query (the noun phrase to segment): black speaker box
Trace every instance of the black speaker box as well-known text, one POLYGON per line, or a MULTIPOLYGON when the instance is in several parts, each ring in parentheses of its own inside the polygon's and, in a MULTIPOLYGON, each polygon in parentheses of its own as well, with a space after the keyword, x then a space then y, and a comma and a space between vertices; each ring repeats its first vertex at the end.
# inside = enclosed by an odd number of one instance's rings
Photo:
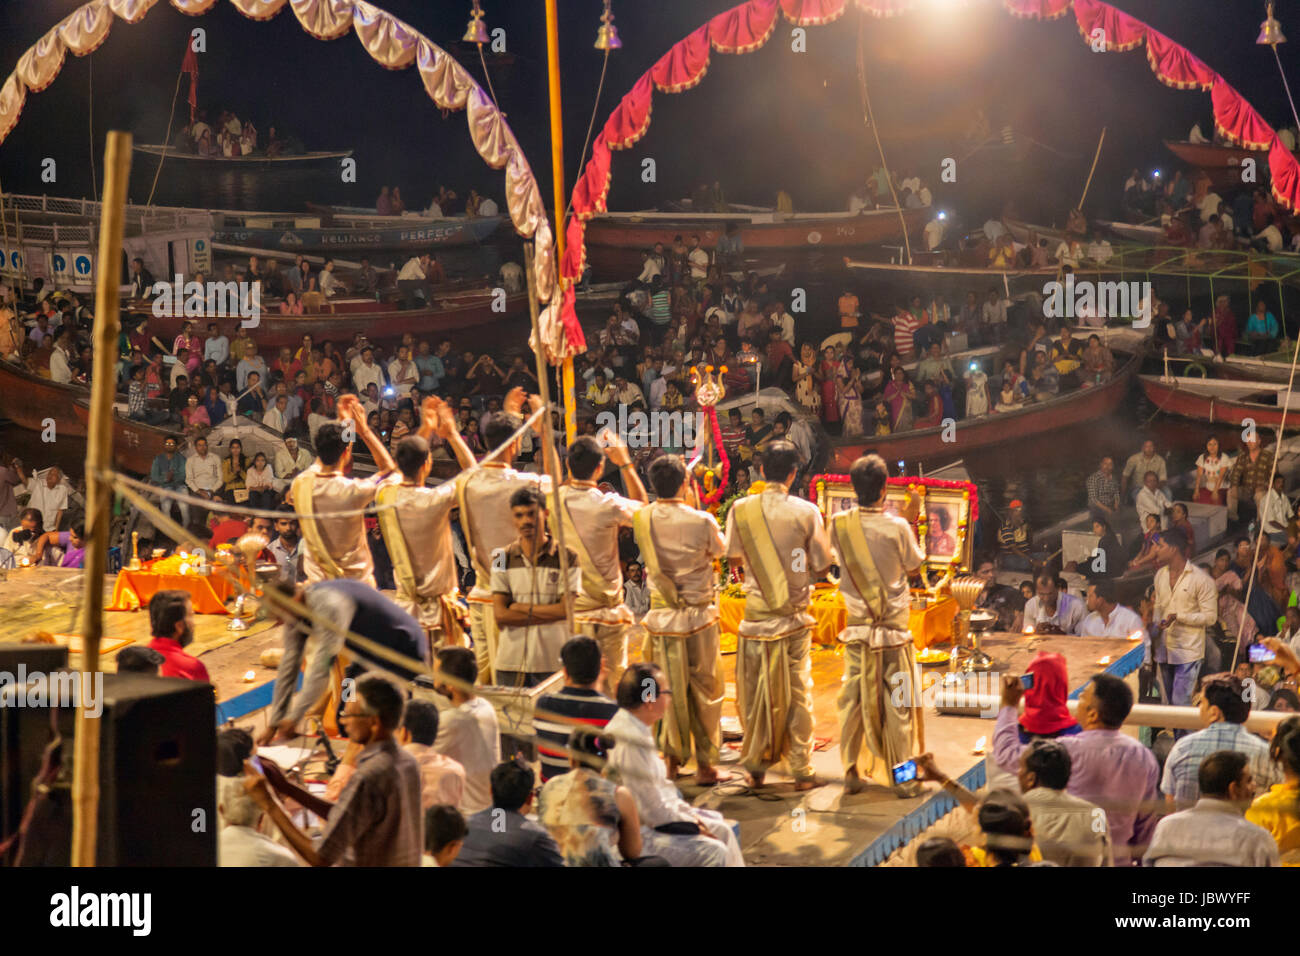
MULTIPOLYGON (((216 770, 215 703, 212 685, 182 679, 133 674, 104 674, 100 726, 100 784, 96 859, 99 866, 215 866, 216 860, 215 774, 216 770)), ((31 794, 31 782, 50 737, 50 711, 42 708, 0 708, 0 767, 4 767, 5 816, 2 822, 7 834, 18 822, 10 816, 10 807, 16 804, 19 817, 31 794)), ((63 772, 24 842, 23 865, 67 865, 70 857, 73 738, 74 710, 61 707, 57 718, 63 736, 63 772)))

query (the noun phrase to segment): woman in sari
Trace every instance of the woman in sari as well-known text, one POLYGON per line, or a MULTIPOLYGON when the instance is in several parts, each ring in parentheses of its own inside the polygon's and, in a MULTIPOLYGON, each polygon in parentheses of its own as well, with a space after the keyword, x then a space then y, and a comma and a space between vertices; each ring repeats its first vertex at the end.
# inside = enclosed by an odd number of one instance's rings
POLYGON ((1155 568, 1160 529, 1158 516, 1150 513, 1145 516, 1145 523, 1143 543, 1140 553, 1130 562, 1128 570, 1133 571, 1148 567, 1155 568))
POLYGON ((187 405, 181 412, 185 425, 185 434, 191 438, 204 433, 211 428, 211 421, 208 410, 200 401, 198 392, 190 391, 187 400, 187 405))
POLYGON ((793 374, 796 390, 796 399, 811 414, 820 416, 822 405, 822 398, 818 373, 816 351, 810 343, 805 342, 801 347, 799 359, 794 364, 793 374))
POLYGON ((1254 642, 1258 632, 1258 626, 1252 617, 1245 613, 1246 609, 1241 597, 1245 592, 1245 585, 1238 574, 1231 568, 1231 557, 1227 549, 1219 549, 1216 553, 1211 572, 1218 596, 1218 622, 1228 638, 1235 640, 1239 632, 1242 637, 1242 643, 1247 646, 1254 642))
POLYGON ((894 432, 903 431, 912 428, 912 402, 916 397, 915 389, 903 368, 893 368, 893 379, 885 386, 883 396, 890 409, 891 419, 891 427, 894 432))
POLYGON ((229 444, 229 454, 222 462, 222 497, 229 503, 243 502, 247 500, 246 476, 249 463, 242 451, 242 441, 233 438, 229 444))
POLYGON ((172 350, 173 355, 179 356, 181 348, 188 350, 188 356, 186 362, 187 375, 192 379, 202 362, 203 349, 200 341, 194 333, 194 322, 188 320, 183 323, 181 332, 175 337, 172 350))
POLYGON ((1096 334, 1089 336, 1088 343, 1082 354, 1082 359, 1085 371, 1081 383, 1085 387, 1102 384, 1112 377, 1114 370, 1114 356, 1096 334))
POLYGON ((821 409, 822 422, 827 426, 840 423, 840 417, 837 390, 837 377, 838 365, 833 348, 827 346, 822 352, 822 358, 819 369, 822 396, 821 409))
POLYGON ((841 417, 843 421, 842 436, 847 437, 855 437, 864 434, 863 413, 863 390, 860 371, 854 366, 848 378, 839 379, 838 387, 841 417))

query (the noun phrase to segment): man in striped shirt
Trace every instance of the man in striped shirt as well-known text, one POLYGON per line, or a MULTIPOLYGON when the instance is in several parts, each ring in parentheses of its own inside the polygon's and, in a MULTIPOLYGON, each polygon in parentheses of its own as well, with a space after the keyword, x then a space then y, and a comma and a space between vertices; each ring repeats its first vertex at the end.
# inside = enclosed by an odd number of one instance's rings
POLYGON ((495 621, 499 631, 495 669, 497 685, 532 688, 560 668, 560 649, 569 635, 564 598, 565 592, 577 593, 581 586, 581 571, 576 555, 568 553, 568 581, 562 577, 559 545, 547 532, 547 510, 542 492, 535 487, 521 487, 513 493, 508 504, 518 537, 507 547, 493 553, 491 561, 491 586, 495 621))
POLYGON ((534 726, 538 741, 542 783, 569 771, 570 763, 566 748, 569 735, 576 725, 588 726, 595 730, 603 728, 618 709, 617 704, 596 689, 606 670, 600 646, 593 637, 580 635, 567 640, 560 653, 565 679, 564 687, 557 693, 544 695, 538 699, 535 710, 534 726))
POLYGON ((895 350, 906 359, 912 358, 915 349, 914 342, 914 333, 920 325, 920 319, 906 308, 900 307, 893 320, 895 350))

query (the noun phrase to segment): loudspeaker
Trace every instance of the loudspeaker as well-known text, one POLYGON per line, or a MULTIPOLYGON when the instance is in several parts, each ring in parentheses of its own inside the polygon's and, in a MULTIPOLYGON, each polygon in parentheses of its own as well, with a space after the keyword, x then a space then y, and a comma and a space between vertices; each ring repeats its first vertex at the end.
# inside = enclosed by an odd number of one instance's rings
MULTIPOLYGON (((103 674, 102 693, 95 689, 95 702, 102 700, 100 723, 100 786, 96 859, 98 866, 215 866, 217 824, 215 804, 216 743, 214 690, 211 685, 177 678, 162 678, 139 674, 103 674)), ((24 841, 24 865, 67 865, 70 859, 73 708, 59 708, 59 727, 65 738, 60 777, 24 841)), ((36 738, 35 760, 50 737, 48 708, 0 709, 0 739, 4 747, 17 740, 26 752, 36 738)), ((30 780, 19 792, 23 805, 30 796, 30 780)), ((25 763, 31 756, 25 752, 17 756, 25 763)), ((11 757, 7 753, 1 762, 8 767, 11 757)))
MULTIPOLYGON (((68 660, 68 649, 62 645, 0 643, 0 702, 0 844, 18 829, 23 811, 31 791, 31 784, 39 771, 44 749, 51 737, 48 711, 23 715, 5 695, 5 688, 15 683, 21 675, 46 674, 66 669, 68 660)), ((70 713, 66 721, 66 733, 70 739, 72 723, 70 713)))

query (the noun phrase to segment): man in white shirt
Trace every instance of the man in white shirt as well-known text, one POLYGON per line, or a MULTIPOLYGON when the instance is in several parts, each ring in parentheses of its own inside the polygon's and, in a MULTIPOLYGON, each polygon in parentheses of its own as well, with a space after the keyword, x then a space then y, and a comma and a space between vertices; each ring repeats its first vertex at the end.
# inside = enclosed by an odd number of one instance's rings
POLYGON ((222 487, 221 464, 219 456, 209 453, 207 438, 199 437, 194 440, 195 454, 188 458, 186 464, 186 485, 194 495, 211 500, 216 498, 222 487))
POLYGON ((479 203, 478 212, 478 217, 488 217, 498 215, 499 208, 495 201, 487 197, 483 197, 479 203))
POLYGON ((263 812, 245 790, 243 776, 220 776, 216 777, 218 809, 222 824, 218 837, 218 867, 297 867, 306 865, 291 850, 276 842, 261 832, 263 812))
POLYGON ((938 248, 942 241, 946 230, 946 224, 941 216, 936 216, 924 227, 924 238, 927 250, 932 251, 938 248))
POLYGON ((707 278, 709 263, 708 253, 700 245, 700 237, 692 234, 691 245, 686 257, 690 267, 691 279, 697 283, 701 283, 707 278))
POLYGON ((1268 831, 1244 819, 1243 813, 1255 796, 1256 786, 1247 756, 1235 751, 1222 750, 1211 754, 1200 763, 1198 774, 1201 797, 1193 807, 1164 817, 1157 825, 1150 845, 1142 860, 1145 866, 1204 866, 1271 867, 1280 865, 1278 845, 1268 831))
POLYGON ((1278 473, 1273 477, 1273 485, 1262 498, 1260 505, 1261 528, 1274 544, 1285 547, 1287 541, 1287 529, 1295 510, 1285 492, 1285 475, 1278 473))
POLYGON ((1158 567, 1154 581, 1154 601, 1150 656, 1160 673, 1167 703, 1176 706, 1189 706, 1203 660, 1207 628, 1218 621, 1218 595, 1214 579, 1186 558, 1187 539, 1182 530, 1176 527, 1162 533, 1156 549, 1158 567))
POLYGON ((498 719, 492 704, 473 693, 479 672, 474 652, 462 647, 444 647, 437 651, 434 675, 435 689, 438 695, 435 701, 441 708, 437 734, 433 747, 434 751, 454 759, 464 770, 464 784, 460 810, 467 816, 492 807, 490 773, 501 760, 498 719))
POLYGON ((671 706, 672 688, 660 667, 652 662, 637 662, 626 670, 617 690, 619 709, 604 730, 617 741, 611 752, 607 767, 610 777, 630 791, 636 802, 645 853, 661 856, 673 866, 694 867, 745 866, 741 849, 728 822, 716 811, 696 808, 686 801, 667 777, 665 766, 656 748, 653 730, 671 706))
POLYGON ((772 328, 776 328, 780 330, 781 339, 790 344, 793 349, 795 345, 795 325, 793 316, 785 310, 781 303, 774 301, 769 307, 769 319, 772 328))
POLYGON ((427 306, 433 304, 433 293, 431 284, 428 280, 427 275, 430 264, 430 259, 427 255, 413 256, 406 262, 398 273, 397 280, 398 289, 408 298, 417 293, 422 296, 427 306))
POLYGON ((523 268, 517 263, 511 261, 503 264, 499 270, 503 285, 508 293, 513 293, 523 291, 525 284, 525 278, 523 268))
POLYGON ((69 358, 72 336, 70 330, 65 329, 57 337, 51 353, 49 362, 50 378, 53 382, 65 384, 72 382, 73 376, 69 358))
POLYGON ((374 359, 373 349, 368 345, 362 349, 360 356, 361 360, 353 369, 353 385, 359 395, 364 395, 369 385, 374 384, 377 390, 382 391, 384 384, 383 369, 374 359))
POLYGON ((205 363, 209 359, 215 361, 218 366, 224 365, 229 357, 229 339, 224 335, 219 333, 218 323, 210 322, 207 327, 208 335, 204 343, 204 350, 203 359, 205 363))
POLYGON ((42 474, 33 474, 26 483, 30 496, 27 506, 41 512, 45 532, 58 530, 69 501, 68 486, 62 480, 63 476, 59 467, 53 465, 42 474))
POLYGON ((278 479, 285 481, 292 481, 300 473, 311 465, 312 457, 306 449, 299 446, 297 437, 287 436, 282 447, 276 451, 273 464, 273 469, 278 479))
POLYGON ((1065 745, 1056 740, 1036 739, 1021 753, 1018 780, 1025 802, 1029 806, 1035 840, 1045 861, 1068 867, 1086 867, 1113 866, 1113 854, 1105 812, 1095 804, 1066 792, 1072 769, 1072 759, 1065 745))
POLYGON ((1276 221, 1272 221, 1256 235, 1256 244, 1262 241, 1270 252, 1280 252, 1283 248, 1283 238, 1276 221))
POLYGON ((1211 189, 1202 200, 1199 206, 1200 217, 1203 222, 1208 221, 1212 215, 1217 214, 1222 201, 1222 197, 1211 189))
POLYGON ((1086 606, 1089 613, 1081 620, 1074 633, 1080 636, 1119 638, 1129 638, 1136 634, 1145 634, 1145 628, 1141 618, 1136 612, 1118 603, 1115 585, 1110 579, 1100 579, 1089 585, 1086 597, 1086 606))
POLYGON ((334 263, 332 259, 327 259, 323 265, 318 278, 319 290, 325 297, 329 298, 346 291, 343 285, 336 276, 334 270, 334 263))
POLYGON ((1041 571, 1035 581, 1035 596, 1029 599, 1025 606, 1023 620, 1026 628, 1032 627, 1035 632, 1046 633, 1076 634, 1085 614, 1083 601, 1067 592, 1060 591, 1056 575, 1049 571, 1041 571))
POLYGON ((1136 505, 1139 527, 1145 529, 1147 515, 1155 515, 1159 523, 1159 527, 1163 529, 1168 527, 1168 513, 1172 506, 1172 502, 1160 487, 1159 478, 1155 471, 1146 471, 1143 477, 1143 485, 1137 494, 1136 505))
POLYGON ((400 346, 396 356, 388 367, 389 381, 400 397, 409 396, 411 389, 419 382, 419 372, 417 367, 411 359, 410 350, 407 346, 400 346))
POLYGON ((286 395, 280 395, 275 398, 275 403, 263 414, 262 423, 276 431, 283 433, 288 425, 287 411, 288 399, 286 395))
POLYGON ((655 277, 662 274, 662 267, 660 261, 650 252, 645 252, 643 260, 643 267, 640 273, 637 277, 637 281, 648 285, 655 277))

